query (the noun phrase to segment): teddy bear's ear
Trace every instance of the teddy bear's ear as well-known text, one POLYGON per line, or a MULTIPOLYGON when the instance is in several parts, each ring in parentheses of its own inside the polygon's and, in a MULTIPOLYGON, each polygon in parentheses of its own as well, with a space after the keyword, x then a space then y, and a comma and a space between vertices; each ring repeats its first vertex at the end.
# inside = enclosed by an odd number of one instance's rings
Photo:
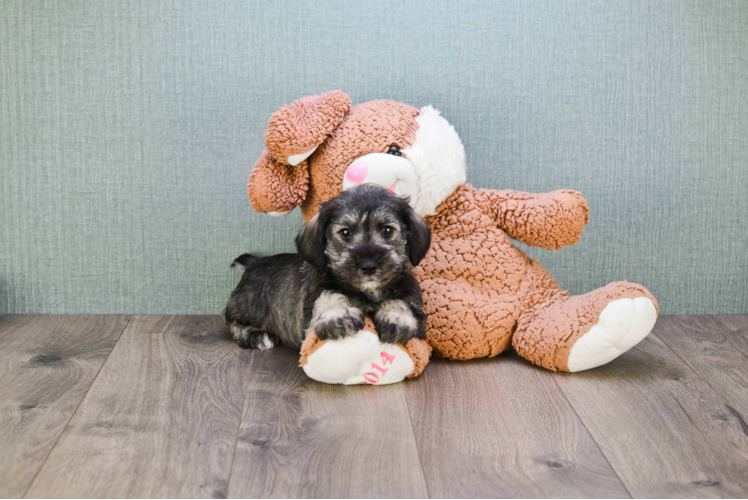
POLYGON ((278 162, 294 166, 308 158, 336 127, 340 124, 351 105, 351 98, 340 90, 335 90, 316 96, 311 96, 300 99, 274 113, 270 119, 269 126, 265 136, 265 142, 267 149, 278 162))
POLYGON ((295 207, 303 202, 307 195, 309 178, 308 163, 303 161, 295 166, 279 163, 268 151, 264 151, 252 170, 249 179, 247 188, 250 201, 254 210, 275 215, 284 215, 295 207))

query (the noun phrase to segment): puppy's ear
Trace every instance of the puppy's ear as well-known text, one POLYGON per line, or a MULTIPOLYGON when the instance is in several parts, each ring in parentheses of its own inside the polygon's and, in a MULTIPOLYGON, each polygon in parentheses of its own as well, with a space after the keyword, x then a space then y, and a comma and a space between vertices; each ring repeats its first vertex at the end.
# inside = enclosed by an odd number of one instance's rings
POLYGON ((296 238, 296 244, 298 252, 304 259, 312 264, 317 268, 322 268, 326 266, 327 259, 324 253, 325 243, 325 222, 320 220, 320 215, 319 213, 306 223, 299 233, 296 238))
POLYGON ((407 239, 409 260, 413 266, 417 266, 427 253, 430 247, 431 241, 431 232, 424 219, 413 210, 406 201, 407 208, 404 211, 404 217, 407 228, 407 239))

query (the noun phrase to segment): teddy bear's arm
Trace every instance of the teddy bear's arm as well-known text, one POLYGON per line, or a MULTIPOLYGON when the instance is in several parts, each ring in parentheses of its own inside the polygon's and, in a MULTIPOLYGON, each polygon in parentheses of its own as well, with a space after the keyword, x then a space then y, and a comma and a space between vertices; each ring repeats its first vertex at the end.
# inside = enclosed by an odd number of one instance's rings
POLYGON ((535 194, 509 190, 498 191, 479 188, 476 192, 476 201, 486 213, 490 214, 510 237, 528 245, 554 250, 575 244, 580 238, 583 229, 589 220, 587 203, 578 191, 566 190, 559 190, 548 193, 535 194))

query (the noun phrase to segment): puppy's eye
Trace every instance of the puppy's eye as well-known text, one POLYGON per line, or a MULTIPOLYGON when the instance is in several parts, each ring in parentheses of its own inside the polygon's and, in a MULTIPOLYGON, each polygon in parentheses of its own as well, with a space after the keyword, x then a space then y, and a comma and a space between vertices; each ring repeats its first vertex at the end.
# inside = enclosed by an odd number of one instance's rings
POLYGON ((344 228, 339 231, 339 235, 345 240, 349 240, 350 239, 352 235, 351 231, 347 228, 344 228))
POLYGON ((395 228, 394 227, 389 225, 386 225, 382 227, 381 232, 382 236, 386 239, 388 239, 393 236, 395 232, 395 228))
POLYGON ((387 154, 391 154, 397 156, 401 156, 401 151, 397 146, 393 145, 391 145, 388 150, 387 154))

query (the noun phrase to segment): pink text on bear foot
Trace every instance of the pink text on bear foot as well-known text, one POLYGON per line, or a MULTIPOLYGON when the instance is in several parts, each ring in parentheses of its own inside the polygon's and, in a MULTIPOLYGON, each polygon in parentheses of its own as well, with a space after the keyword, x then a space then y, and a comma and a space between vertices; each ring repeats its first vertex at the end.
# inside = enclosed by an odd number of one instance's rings
MULTIPOLYGON (((389 368, 384 368, 380 366, 374 362, 371 362, 372 371, 365 373, 363 376, 367 383, 375 384, 380 381, 380 377, 385 375, 389 368), (378 371, 379 373, 375 372, 378 371)), ((396 356, 383 351, 380 354, 382 361, 383 366, 391 365, 394 360, 396 356)))

